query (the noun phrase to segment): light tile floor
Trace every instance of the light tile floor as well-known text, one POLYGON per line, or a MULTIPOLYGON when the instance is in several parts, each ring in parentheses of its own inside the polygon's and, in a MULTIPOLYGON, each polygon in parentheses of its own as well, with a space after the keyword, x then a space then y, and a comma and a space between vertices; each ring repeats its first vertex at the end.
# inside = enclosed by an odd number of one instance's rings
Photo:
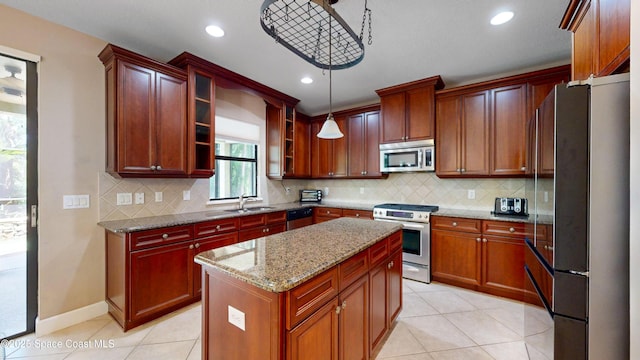
MULTIPOLYGON (((436 283, 428 284, 403 280, 403 309, 393 330, 376 359, 401 360, 476 360, 528 359, 523 339, 524 307, 522 303, 436 283)), ((171 359, 184 360, 201 359, 201 341, 200 337, 201 307, 199 302, 190 306, 124 333, 116 322, 107 314, 39 338, 32 334, 18 339, 23 342, 22 346, 12 346, 7 349, 7 359, 63 359, 68 360, 87 359, 126 360, 149 359, 171 359)))

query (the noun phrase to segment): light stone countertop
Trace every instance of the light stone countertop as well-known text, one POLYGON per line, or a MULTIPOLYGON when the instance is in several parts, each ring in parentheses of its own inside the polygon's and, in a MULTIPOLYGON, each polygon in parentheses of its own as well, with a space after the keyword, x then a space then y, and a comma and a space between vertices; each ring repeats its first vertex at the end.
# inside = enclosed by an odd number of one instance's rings
POLYGON ((203 252, 195 256, 195 261, 202 265, 212 267, 242 281, 271 292, 283 292, 289 290, 338 264, 401 229, 401 224, 353 218, 339 218, 333 220, 216 249, 203 252))
MULTIPOLYGON (((311 207, 333 207, 337 208, 372 211, 375 204, 348 202, 324 201, 320 203, 302 203, 298 202, 270 205, 252 205, 247 207, 269 207, 269 209, 239 213, 234 211, 216 210, 170 215, 155 216, 122 220, 104 221, 97 223, 108 231, 119 233, 125 233, 166 227, 191 224, 195 223, 241 216, 311 207)), ((440 208, 437 212, 432 213, 433 216, 459 217, 488 220, 519 222, 533 222, 532 214, 527 218, 520 217, 494 216, 490 210, 472 210, 440 208)), ((538 224, 552 224, 552 215, 539 215, 538 224)))

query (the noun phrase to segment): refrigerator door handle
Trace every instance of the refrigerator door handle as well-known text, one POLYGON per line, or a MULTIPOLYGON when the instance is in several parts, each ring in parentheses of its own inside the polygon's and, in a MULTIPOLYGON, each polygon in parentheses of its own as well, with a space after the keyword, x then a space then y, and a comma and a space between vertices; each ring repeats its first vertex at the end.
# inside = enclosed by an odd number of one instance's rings
POLYGON ((589 271, 583 272, 571 270, 568 272, 574 275, 579 275, 587 277, 589 277, 589 271))

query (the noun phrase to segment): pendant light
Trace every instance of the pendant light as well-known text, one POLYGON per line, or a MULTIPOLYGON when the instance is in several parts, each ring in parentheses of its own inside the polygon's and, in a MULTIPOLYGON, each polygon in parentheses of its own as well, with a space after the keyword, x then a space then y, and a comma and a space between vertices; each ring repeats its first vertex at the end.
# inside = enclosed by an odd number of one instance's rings
POLYGON ((342 138, 344 135, 340 130, 338 125, 335 121, 332 112, 332 46, 332 25, 331 16, 329 16, 329 112, 327 118, 324 123, 320 131, 317 135, 318 138, 329 139, 333 139, 342 138))

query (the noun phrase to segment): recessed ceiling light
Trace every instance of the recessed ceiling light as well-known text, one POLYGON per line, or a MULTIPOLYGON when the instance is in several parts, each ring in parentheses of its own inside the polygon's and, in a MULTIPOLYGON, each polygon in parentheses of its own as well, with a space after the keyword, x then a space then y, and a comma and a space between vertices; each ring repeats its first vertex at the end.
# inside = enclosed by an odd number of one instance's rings
POLYGON ((210 25, 205 28, 205 29, 208 34, 214 37, 220 37, 224 36, 225 33, 224 32, 219 26, 214 25, 210 25))
POLYGON ((496 15, 491 19, 490 23, 493 25, 500 25, 505 23, 509 21, 514 17, 514 13, 510 11, 505 11, 496 15))
POLYGON ((313 81, 313 79, 309 77, 303 77, 300 81, 304 84, 311 84, 313 81))

